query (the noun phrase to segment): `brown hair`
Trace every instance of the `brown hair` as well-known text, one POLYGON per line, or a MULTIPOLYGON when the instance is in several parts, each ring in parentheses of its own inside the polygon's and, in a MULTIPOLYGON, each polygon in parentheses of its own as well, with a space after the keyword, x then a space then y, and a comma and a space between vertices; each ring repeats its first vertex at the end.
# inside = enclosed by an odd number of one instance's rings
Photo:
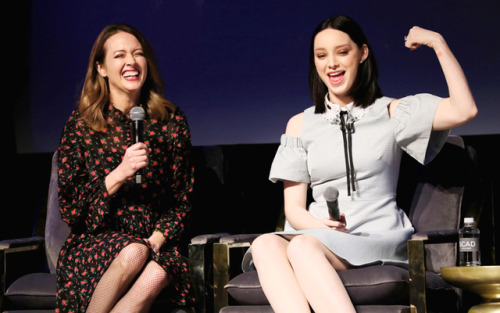
POLYGON ((104 60, 106 51, 104 45, 108 38, 119 32, 124 32, 132 34, 140 43, 147 61, 148 73, 144 84, 141 91, 140 103, 144 105, 150 118, 161 120, 168 120, 174 109, 174 104, 164 98, 164 86, 159 72, 154 54, 151 46, 144 36, 136 29, 129 25, 123 24, 112 24, 107 26, 101 31, 93 45, 90 55, 87 71, 78 106, 82 118, 93 130, 100 131, 105 129, 108 125, 103 112, 110 103, 110 94, 107 79, 98 74, 97 68, 97 64, 102 64, 104 60))

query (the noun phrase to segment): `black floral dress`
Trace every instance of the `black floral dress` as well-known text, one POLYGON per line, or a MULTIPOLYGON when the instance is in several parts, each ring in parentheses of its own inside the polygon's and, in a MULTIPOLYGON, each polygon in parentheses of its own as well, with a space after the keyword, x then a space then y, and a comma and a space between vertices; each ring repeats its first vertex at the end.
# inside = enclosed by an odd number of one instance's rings
POLYGON ((190 159, 191 144, 189 127, 182 111, 177 107, 170 120, 166 122, 146 118, 144 122, 144 141, 151 150, 149 163, 143 170, 143 181, 138 185, 132 177, 112 196, 107 194, 104 178, 119 165, 127 147, 132 145, 130 118, 110 105, 104 113, 110 126, 102 132, 97 132, 86 126, 77 110, 70 117, 64 129, 58 150, 59 190, 59 202, 62 219, 69 224, 71 231, 59 255, 57 271, 57 312, 85 312, 98 282, 111 263, 125 246, 134 242, 145 243, 144 239, 149 238, 155 230, 161 231, 167 240, 157 254, 150 249, 150 258, 162 266, 175 279, 173 287, 176 292, 171 301, 184 306, 193 301, 190 291, 187 260, 178 251, 180 235, 184 227, 184 221, 191 208, 190 197, 192 193, 194 172, 190 159))

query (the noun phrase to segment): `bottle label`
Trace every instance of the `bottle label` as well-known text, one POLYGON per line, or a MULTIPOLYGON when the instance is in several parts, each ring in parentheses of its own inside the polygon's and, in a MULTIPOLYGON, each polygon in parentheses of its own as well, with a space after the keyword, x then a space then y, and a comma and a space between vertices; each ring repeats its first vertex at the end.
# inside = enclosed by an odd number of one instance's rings
POLYGON ((459 243, 459 251, 462 252, 475 252, 479 251, 479 238, 460 238, 459 243))

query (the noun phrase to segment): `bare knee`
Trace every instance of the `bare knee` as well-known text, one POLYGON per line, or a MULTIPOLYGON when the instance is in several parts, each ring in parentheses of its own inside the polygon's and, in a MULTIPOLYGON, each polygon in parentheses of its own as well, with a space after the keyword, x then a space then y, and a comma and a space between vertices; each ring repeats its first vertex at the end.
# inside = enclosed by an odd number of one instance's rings
POLYGON ((289 259, 292 263, 311 259, 315 256, 319 256, 324 255, 323 247, 321 242, 313 236, 306 234, 301 234, 303 235, 298 235, 292 238, 287 248, 287 254, 289 259))
POLYGON ((287 242, 281 237, 277 235, 273 234, 263 234, 256 238, 253 242, 251 247, 252 255, 254 262, 259 263, 260 260, 264 261, 267 257, 275 255, 281 250, 286 252, 286 246, 287 242))
POLYGON ((348 269, 350 265, 327 248, 320 240, 313 236, 308 234, 302 234, 293 238, 287 248, 287 254, 291 264, 295 267, 303 265, 304 266, 310 266, 311 263, 316 263, 321 260, 326 260, 337 270, 343 270, 348 269))
POLYGON ((273 249, 273 248, 276 243, 276 235, 272 234, 263 234, 256 238, 252 243, 252 253, 268 252, 270 250, 268 249, 273 249))

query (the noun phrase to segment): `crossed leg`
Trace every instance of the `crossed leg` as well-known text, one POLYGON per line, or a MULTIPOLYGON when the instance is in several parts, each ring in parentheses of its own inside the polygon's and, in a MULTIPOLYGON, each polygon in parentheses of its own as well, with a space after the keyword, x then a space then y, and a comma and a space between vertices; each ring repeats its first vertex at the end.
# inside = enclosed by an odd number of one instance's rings
POLYGON ((163 268, 154 261, 150 261, 143 270, 138 278, 129 290, 113 308, 112 312, 122 313, 127 312, 137 312, 144 313, 148 312, 159 293, 171 282, 171 278, 163 268))
POLYGON ((124 248, 115 259, 101 278, 93 294, 87 310, 88 313, 113 312, 147 312, 152 303, 161 290, 168 285, 170 280, 166 272, 156 262, 151 261, 145 266, 144 266, 149 256, 149 248, 143 244, 133 243, 124 248))
POLYGON ((356 313, 342 282, 337 274, 337 270, 343 270, 348 268, 347 264, 337 257, 318 240, 314 237, 309 235, 299 235, 292 237, 290 241, 280 236, 272 234, 266 234, 257 238, 252 245, 252 254, 262 287, 274 311, 278 313, 283 312, 289 313, 296 312, 310 312, 310 305, 316 313, 330 312, 356 313))

